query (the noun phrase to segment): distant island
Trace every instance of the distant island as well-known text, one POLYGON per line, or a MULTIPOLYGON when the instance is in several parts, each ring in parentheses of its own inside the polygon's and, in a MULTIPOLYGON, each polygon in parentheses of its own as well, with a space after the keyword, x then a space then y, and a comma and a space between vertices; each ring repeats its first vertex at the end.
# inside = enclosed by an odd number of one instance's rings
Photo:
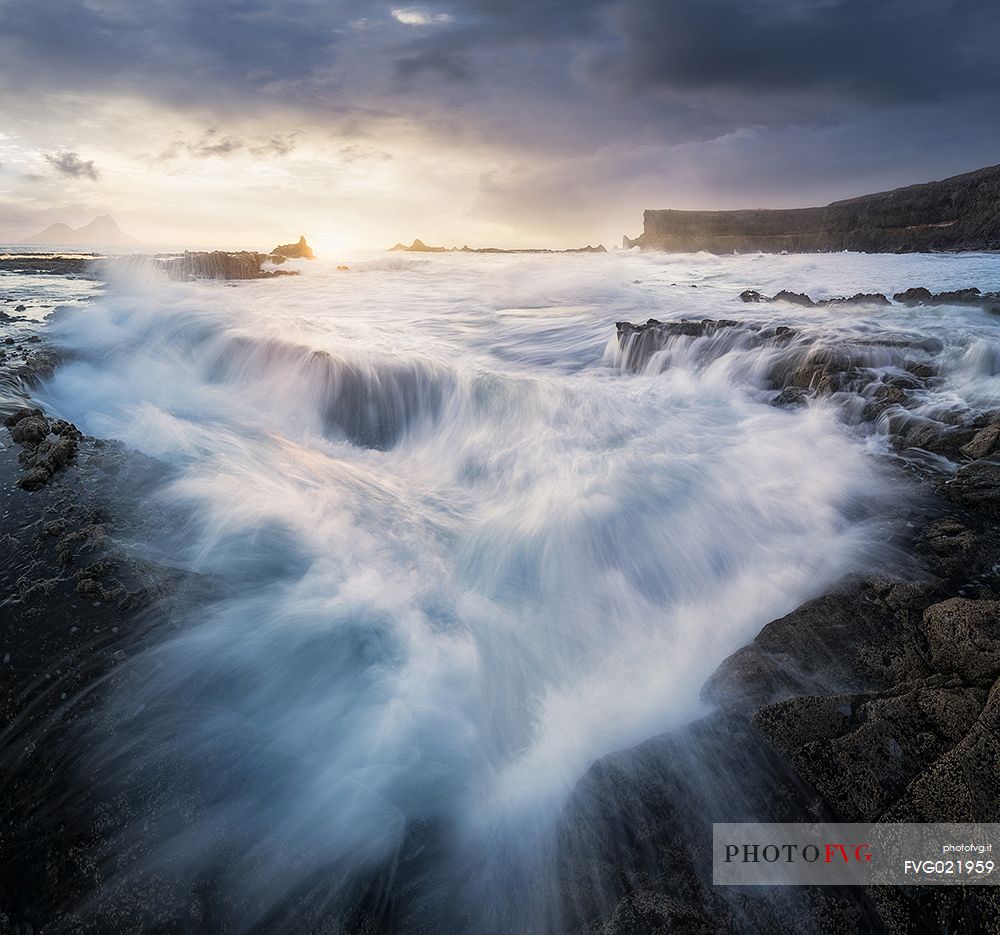
POLYGON ((543 248, 515 248, 509 249, 492 247, 480 248, 472 248, 467 245, 460 247, 429 246, 420 240, 416 239, 408 246, 400 242, 390 248, 390 252, 442 253, 447 252, 501 254, 523 254, 584 253, 607 253, 606 248, 601 244, 594 246, 588 245, 584 247, 558 250, 543 248))
POLYGON ((127 246, 140 244, 137 239, 125 233, 110 216, 104 215, 96 218, 82 227, 73 228, 63 223, 52 224, 39 233, 16 242, 21 244, 42 245, 116 246, 127 246))
POLYGON ((683 210, 645 210, 643 233, 636 238, 623 237, 623 247, 672 252, 819 252, 852 251, 878 253, 985 251, 1000 250, 1000 166, 994 166, 939 181, 920 184, 832 203, 824 207, 711 211, 683 210))

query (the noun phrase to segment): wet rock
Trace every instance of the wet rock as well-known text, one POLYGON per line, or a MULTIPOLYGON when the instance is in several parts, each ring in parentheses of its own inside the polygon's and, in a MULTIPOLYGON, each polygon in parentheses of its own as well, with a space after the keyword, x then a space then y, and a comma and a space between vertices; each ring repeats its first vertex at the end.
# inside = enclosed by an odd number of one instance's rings
POLYGON ((650 319, 641 325, 628 322, 617 322, 616 327, 618 342, 623 354, 623 365, 630 370, 641 370, 653 355, 665 349, 677 338, 693 338, 710 337, 727 330, 737 328, 739 323, 729 320, 716 320, 706 319, 699 321, 686 320, 666 322, 661 322, 655 319, 650 319))
POLYGON ((785 379, 780 371, 772 374, 772 385, 776 382, 781 382, 788 386, 797 387, 814 391, 818 395, 830 395, 845 388, 859 377, 859 373, 846 353, 837 349, 826 347, 819 347, 809 353, 804 362, 785 379))
POLYGON ((259 279, 298 275, 298 271, 284 270, 263 270, 260 265, 270 257, 261 253, 246 251, 234 252, 213 251, 209 252, 187 252, 177 257, 168 257, 160 259, 160 265, 171 278, 183 280, 210 279, 231 281, 259 279))
POLYGON ((924 529, 916 544, 917 551, 926 557, 931 567, 936 573, 945 577, 951 577, 966 572, 973 567, 980 548, 980 539, 976 532, 956 516, 944 516, 931 521, 924 529))
POLYGON ((17 481, 17 486, 27 491, 32 492, 37 490, 46 485, 51 475, 49 471, 40 467, 28 469, 17 481))
POLYGON ((809 394, 805 389, 795 386, 789 386, 780 392, 773 400, 773 404, 780 407, 793 408, 807 405, 809 394))
POLYGON ((932 679, 919 687, 904 692, 863 696, 837 695, 798 697, 761 708, 753 717, 754 726, 795 765, 796 770, 846 821, 873 821, 898 799, 912 780, 970 732, 984 704, 984 693, 961 685, 949 687, 932 679))
POLYGON ((99 599, 102 595, 102 590, 99 584, 96 580, 89 578, 83 578, 76 584, 76 590, 81 595, 93 599, 99 599))
POLYGON ((974 460, 983 458, 993 454, 1000 450, 1000 423, 992 423, 979 430, 968 443, 962 446, 960 450, 963 455, 974 460))
POLYGON ((975 430, 914 416, 908 413, 891 413, 887 416, 890 440, 894 448, 901 451, 912 448, 919 449, 942 455, 953 460, 959 459, 962 446, 968 443, 975 434, 975 430))
POLYGON ((929 301, 932 297, 932 293, 924 287, 912 287, 900 292, 893 294, 893 300, 899 303, 906 304, 917 304, 929 301))
POLYGON ((797 821, 815 817, 816 797, 743 715, 721 711, 686 727, 598 761, 579 782, 559 823, 557 867, 560 931, 590 935, 683 932, 769 932, 773 935, 825 931, 875 931, 866 918, 865 894, 859 887, 835 900, 818 888, 749 888, 736 905, 711 880, 712 821, 797 821))
POLYGON ((752 303, 783 301, 806 307, 833 305, 887 305, 891 304, 886 296, 880 293, 857 293, 848 297, 842 296, 818 300, 814 300, 808 295, 785 290, 780 291, 771 298, 756 290, 748 289, 740 293, 740 298, 743 302, 752 303))
POLYGON ((883 293, 857 293, 848 297, 837 297, 820 300, 815 304, 822 305, 890 305, 889 299, 883 293))
POLYGON ((937 375, 936 369, 928 364, 919 362, 906 362, 903 368, 921 380, 931 379, 937 375))
POLYGON ((22 312, 27 310, 26 306, 22 304, 16 305, 14 311, 17 312, 22 312))
POLYGON ((872 579, 847 583, 801 606, 791 613, 766 625, 752 642, 726 658, 701 689, 703 699, 717 705, 767 704, 793 694, 812 694, 833 684, 852 691, 884 690, 901 681, 930 675, 916 632, 916 622, 928 600, 929 585, 872 579))
POLYGON ((813 307, 816 303, 806 294, 782 290, 775 295, 771 301, 783 301, 788 303, 806 307, 813 307))
POLYGON ((22 447, 17 459, 25 471, 17 485, 28 491, 34 491, 45 485, 51 476, 71 463, 76 456, 81 434, 75 426, 63 420, 48 421, 37 409, 21 409, 10 415, 5 421, 13 441, 22 447))
POLYGON ((893 297, 895 301, 909 306, 920 305, 932 306, 947 305, 967 305, 981 307, 988 311, 995 312, 1000 311, 1000 293, 996 292, 984 293, 977 287, 969 287, 961 289, 933 293, 924 287, 914 287, 895 294, 893 297))
POLYGON ((45 418, 39 415, 31 415, 23 418, 10 427, 10 433, 13 440, 19 444, 36 444, 42 441, 49 433, 49 424, 45 418))
POLYGON ((929 607, 923 614, 922 627, 934 667, 937 671, 954 674, 967 683, 985 683, 991 685, 1000 675, 1000 601, 953 598, 929 607))
POLYGON ((933 295, 930 301, 936 304, 980 304, 983 297, 981 290, 975 287, 946 291, 933 295))
MULTIPOLYGON (((883 816, 885 821, 936 822, 993 822, 1000 809, 1000 772, 996 768, 998 752, 997 738, 1000 734, 1000 681, 993 684, 978 718, 964 737, 930 767, 910 783, 901 797, 883 816)), ((990 904, 979 910, 985 918, 996 919, 1000 910, 1000 901, 994 895, 990 904)))
POLYGON ((602 926, 600 935, 633 935, 638 932, 683 932, 689 935, 717 935, 718 923, 714 918, 693 908, 680 899, 671 897, 655 888, 632 893, 622 898, 602 926))
POLYGON ((43 526, 42 531, 45 536, 58 537, 63 535, 67 526, 67 520, 63 519, 58 519, 46 522, 43 526))
POLYGON ((944 484, 942 490, 945 496, 957 503, 994 519, 1000 519, 1000 459, 990 457, 976 460, 966 465, 957 472, 952 479, 944 484))
POLYGON ((619 339, 635 334, 651 332, 664 336, 678 336, 701 337, 714 334, 722 329, 737 327, 739 323, 732 320, 716 320, 706 319, 698 321, 684 320, 669 322, 664 322, 654 319, 649 319, 645 323, 638 325, 628 322, 616 322, 616 328, 619 339))
POLYGON ((863 418, 867 421, 874 421, 890 408, 904 405, 907 400, 907 395, 904 389, 896 384, 884 384, 876 390, 872 399, 865 407, 863 411, 863 418))

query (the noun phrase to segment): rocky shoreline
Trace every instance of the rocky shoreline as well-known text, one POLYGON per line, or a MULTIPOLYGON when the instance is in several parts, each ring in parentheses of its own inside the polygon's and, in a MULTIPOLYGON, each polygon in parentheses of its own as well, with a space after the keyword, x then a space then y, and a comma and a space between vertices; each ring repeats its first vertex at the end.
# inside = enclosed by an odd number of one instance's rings
MULTIPOLYGON (((871 368, 870 347, 811 348, 806 344, 769 373, 774 405, 801 405, 814 398, 837 399, 846 422, 880 424, 900 458, 885 465, 919 487, 918 499, 900 503, 902 537, 896 546, 907 559, 900 575, 854 576, 764 628, 752 642, 723 661, 703 687, 703 698, 716 710, 696 723, 601 760, 581 779, 563 818, 560 875, 562 910, 570 931, 614 935, 651 931, 821 933, 834 931, 995 933, 1000 901, 993 887, 719 889, 711 886, 712 821, 989 822, 1000 816, 1000 493, 1000 412, 948 412, 941 421, 900 419, 912 391, 937 377, 924 348, 896 347, 903 376, 884 381, 871 368), (929 469, 918 455, 925 451, 937 456, 929 469)), ((707 320, 618 325, 619 342, 636 369, 673 342, 724 335, 787 347, 798 339, 794 328, 707 320)))
POLYGON ((50 417, 29 402, 30 387, 50 376, 60 359, 28 324, 10 319, 1 323, 0 392, 0 509, 4 532, 0 535, 2 698, 0 702, 0 764, 3 808, 0 820, 0 932, 21 935, 34 932, 77 929, 67 924, 106 872, 101 866, 115 828, 113 807, 80 781, 79 759, 87 722, 108 681, 129 657, 147 645, 166 606, 177 596, 183 577, 178 571, 148 561, 137 547, 157 520, 146 504, 146 495, 166 478, 164 466, 118 443, 85 435, 70 423, 50 417))
MULTIPOLYGON (((899 577, 856 576, 763 628, 752 642, 723 661, 702 690, 715 712, 691 725, 600 760, 582 777, 562 817, 556 897, 561 931, 608 935, 654 932, 990 932, 1000 910, 993 888, 725 891, 711 887, 711 820, 993 821, 1000 812, 1000 529, 1000 413, 955 411, 936 421, 908 413, 915 394, 939 378, 933 344, 892 341, 815 346, 792 326, 705 320, 617 324, 624 363, 636 371, 677 341, 732 342, 775 350, 768 388, 777 406, 803 406, 818 398, 837 404, 847 424, 885 432, 898 456, 885 465, 918 486, 919 497, 900 503, 898 551, 907 557, 899 577), (896 377, 878 376, 872 364, 888 355, 899 361, 896 377)), ((103 861, 129 806, 79 788, 77 752, 84 726, 104 687, 129 657, 151 642, 180 594, 194 585, 176 570, 151 564, 135 546, 157 522, 144 496, 166 478, 165 467, 112 441, 96 439, 30 405, 30 384, 51 374, 60 358, 21 322, 8 317, 0 367, 4 444, 0 450, 4 527, 0 564, 4 578, 2 761, 5 814, 0 829, 4 869, 0 906, 0 932, 92 931, 74 915, 111 871, 103 861)), ((361 913, 369 931, 386 930, 388 908, 361 913)))

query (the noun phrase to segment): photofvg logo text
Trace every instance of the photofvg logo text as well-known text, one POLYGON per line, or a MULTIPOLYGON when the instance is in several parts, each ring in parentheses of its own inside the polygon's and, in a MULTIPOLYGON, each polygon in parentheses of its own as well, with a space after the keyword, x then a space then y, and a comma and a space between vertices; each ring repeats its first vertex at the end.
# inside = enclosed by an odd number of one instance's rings
POLYGON ((749 823, 727 824, 713 824, 713 882, 717 885, 908 885, 935 884, 991 885, 1000 882, 1000 868, 993 861, 993 842, 1000 844, 1000 824, 969 824, 749 823))
POLYGON ((826 864, 841 862, 848 865, 851 861, 868 863, 872 861, 871 845, 866 842, 860 843, 828 842, 821 845, 809 844, 802 846, 789 842, 778 844, 771 843, 731 844, 725 846, 725 862, 767 863, 804 861, 810 863, 821 861, 826 864))

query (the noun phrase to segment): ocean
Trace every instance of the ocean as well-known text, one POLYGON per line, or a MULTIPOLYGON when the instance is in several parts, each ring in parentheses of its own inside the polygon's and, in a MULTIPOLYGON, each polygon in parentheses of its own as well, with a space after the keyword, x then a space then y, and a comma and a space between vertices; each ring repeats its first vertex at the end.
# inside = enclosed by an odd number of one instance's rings
POLYGON ((295 893, 321 885, 332 906, 377 874, 406 906, 412 930, 451 917, 459 928, 525 930, 536 922, 555 827, 573 787, 595 761, 704 715, 700 686, 722 660, 774 620, 851 573, 900 565, 891 540, 905 500, 917 494, 906 470, 934 472, 943 456, 892 451, 885 420, 862 422, 849 392, 793 408, 776 407, 769 375, 783 351, 745 336, 681 337, 647 358, 634 359, 616 337, 616 321, 724 320, 794 330, 793 347, 866 346, 873 374, 896 375, 912 363, 933 365, 937 378, 913 392, 915 417, 1000 407, 1000 344, 996 317, 977 307, 823 306, 743 303, 741 290, 808 292, 813 298, 906 289, 1000 288, 1000 267, 991 255, 666 255, 633 251, 596 255, 353 254, 288 264, 302 275, 273 281, 176 283, 133 269, 100 285, 49 278, 0 276, 0 292, 37 305, 62 305, 45 330, 68 358, 33 395, 44 409, 95 436, 120 439, 167 467, 148 509, 171 518, 132 549, 214 587, 157 630, 95 719, 87 769, 147 803, 125 836, 143 842, 143 859, 121 869, 121 887, 138 887, 149 872, 179 892, 210 873, 239 908, 237 927, 265 924, 295 893))

